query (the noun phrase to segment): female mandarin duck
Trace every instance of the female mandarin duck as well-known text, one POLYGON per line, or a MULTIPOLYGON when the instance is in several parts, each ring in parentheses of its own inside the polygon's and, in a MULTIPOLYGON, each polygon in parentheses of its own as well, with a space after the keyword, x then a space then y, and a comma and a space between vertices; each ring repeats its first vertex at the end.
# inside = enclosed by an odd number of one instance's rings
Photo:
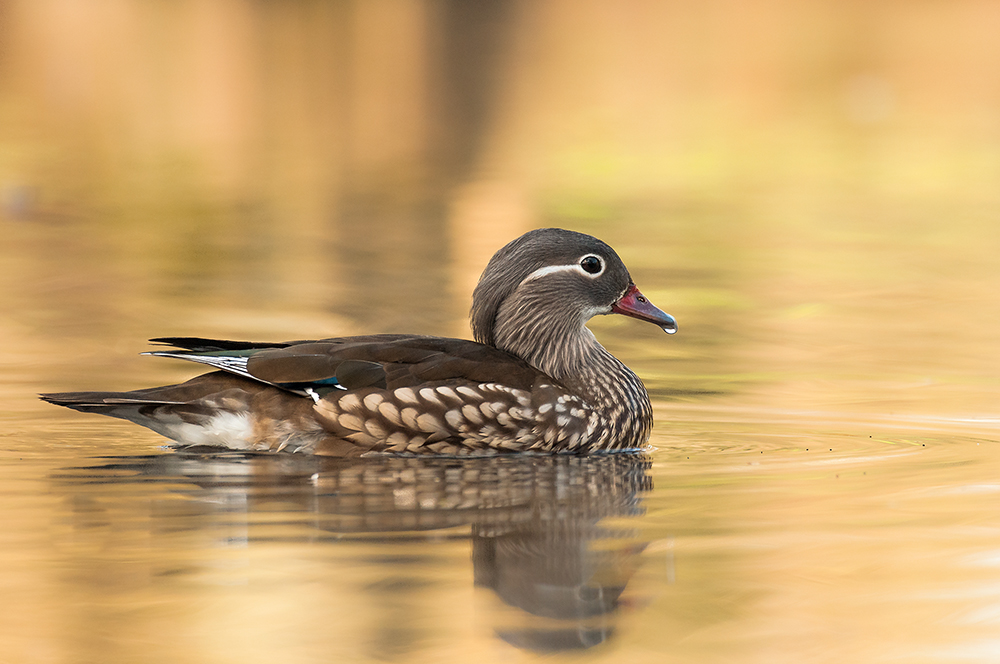
POLYGON ((512 451, 573 452, 637 449, 646 443, 653 420, 648 394, 636 375, 600 345, 585 325, 594 315, 617 313, 653 323, 672 335, 677 330, 674 319, 651 304, 639 291, 613 248, 590 235, 559 229, 538 229, 513 240, 491 258, 474 292, 471 319, 475 341, 425 336, 388 334, 278 343, 259 343, 186 338, 152 339, 175 349, 148 353, 198 362, 219 369, 178 385, 125 392, 74 392, 41 395, 44 400, 80 411, 100 413, 137 422, 183 445, 204 445, 256 451, 292 451, 341 456, 372 452, 460 454, 512 451))

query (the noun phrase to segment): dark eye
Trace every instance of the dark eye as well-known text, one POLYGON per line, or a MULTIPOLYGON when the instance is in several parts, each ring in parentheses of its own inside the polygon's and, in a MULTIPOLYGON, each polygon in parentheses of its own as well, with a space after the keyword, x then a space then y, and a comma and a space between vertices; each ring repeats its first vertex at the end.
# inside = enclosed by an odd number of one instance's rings
POLYGON ((597 256, 589 255, 581 259, 580 265, 587 273, 596 275, 602 271, 603 267, 601 260, 597 256))

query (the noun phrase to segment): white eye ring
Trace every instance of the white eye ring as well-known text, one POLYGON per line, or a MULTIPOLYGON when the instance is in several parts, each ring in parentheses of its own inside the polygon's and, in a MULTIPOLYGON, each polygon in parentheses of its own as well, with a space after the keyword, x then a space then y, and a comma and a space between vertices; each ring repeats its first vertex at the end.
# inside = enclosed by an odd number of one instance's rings
POLYGON ((604 270, 604 261, 598 256, 594 254, 588 254, 581 258, 578 264, 583 272, 590 278, 594 278, 600 275, 604 270))

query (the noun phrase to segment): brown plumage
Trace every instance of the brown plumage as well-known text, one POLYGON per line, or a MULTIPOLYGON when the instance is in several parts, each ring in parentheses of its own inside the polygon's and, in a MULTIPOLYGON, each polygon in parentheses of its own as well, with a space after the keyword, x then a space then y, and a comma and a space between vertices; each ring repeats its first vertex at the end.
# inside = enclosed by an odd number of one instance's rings
POLYGON ((609 246, 591 236, 558 229, 539 229, 510 242, 491 259, 475 291, 471 316, 475 341, 411 335, 376 335, 271 344, 186 338, 153 339, 174 348, 149 354, 191 360, 220 369, 178 385, 119 393, 87 392, 41 395, 47 401, 85 412, 98 412, 142 424, 184 445, 214 445, 238 449, 299 451, 342 456, 370 452, 462 454, 507 451, 579 452, 639 448, 647 441, 653 415, 642 381, 598 343, 585 325, 593 315, 619 313, 655 323, 671 334, 677 329, 673 319, 650 304, 636 288, 620 259, 609 246))

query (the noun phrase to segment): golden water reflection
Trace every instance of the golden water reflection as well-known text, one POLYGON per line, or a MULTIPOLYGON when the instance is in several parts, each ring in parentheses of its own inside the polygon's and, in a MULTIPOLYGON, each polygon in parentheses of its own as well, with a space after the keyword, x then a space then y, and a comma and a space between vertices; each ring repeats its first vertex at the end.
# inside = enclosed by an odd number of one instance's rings
MULTIPOLYGON (((475 623, 516 647, 541 652, 590 648, 615 637, 616 625, 632 612, 621 601, 646 543, 627 519, 642 514, 642 496, 650 490, 649 457, 632 455, 593 457, 530 457, 478 460, 395 458, 350 462, 308 458, 185 453, 139 457, 117 457, 95 465, 65 469, 54 475, 51 493, 64 504, 54 543, 68 597, 89 598, 99 587, 114 604, 78 618, 87 623, 67 629, 69 639, 91 631, 93 653, 117 647, 120 662, 139 656, 121 643, 107 643, 100 630, 110 620, 133 638, 152 638, 164 630, 183 642, 192 636, 213 600, 202 593, 214 586, 247 586, 224 603, 234 615, 217 616, 221 627, 245 618, 254 630, 253 615, 267 616, 267 632, 309 629, 326 622, 319 637, 333 659, 381 658, 417 654, 456 629, 469 630, 468 616, 456 623, 456 600, 479 588, 475 623), (124 608, 154 592, 158 598, 145 616, 124 608), (606 519, 622 519, 619 526, 602 525, 606 519)), ((185 660, 185 654, 161 646, 157 661, 185 660)), ((245 647, 274 647, 262 641, 245 647)), ((241 638, 260 641, 250 631, 241 638)))
POLYGON ((0 554, 7 575, 3 652, 10 661, 327 661, 457 661, 470 651, 483 661, 532 661, 540 653, 592 651, 601 661, 779 661, 804 657, 819 661, 991 661, 996 652, 995 632, 1000 590, 995 581, 1000 537, 997 437, 948 425, 826 419, 801 414, 688 410, 671 405, 662 416, 652 455, 461 460, 388 458, 357 461, 161 451, 154 455, 92 456, 98 451, 135 450, 156 440, 95 424, 53 430, 58 446, 7 451, 2 501, 8 518, 0 554))

